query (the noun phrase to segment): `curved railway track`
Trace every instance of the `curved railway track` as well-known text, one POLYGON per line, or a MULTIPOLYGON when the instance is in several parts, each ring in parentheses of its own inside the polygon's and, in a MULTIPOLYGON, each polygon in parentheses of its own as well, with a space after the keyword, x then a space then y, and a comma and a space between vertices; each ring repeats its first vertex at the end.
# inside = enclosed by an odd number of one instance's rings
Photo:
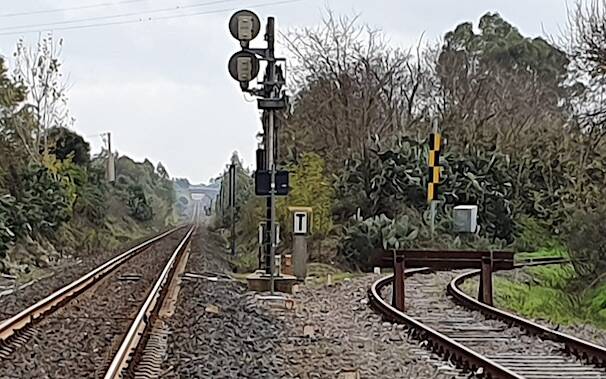
MULTIPOLYGON (((0 377, 42 377, 63 378, 86 377, 121 378, 135 376, 135 368, 152 333, 152 325, 165 302, 165 297, 174 295, 173 283, 176 277, 175 273, 184 267, 188 246, 196 227, 194 223, 186 226, 181 226, 154 237, 123 253, 10 318, 0 323, 0 377)), ((193 218, 195 222, 199 216, 199 210, 196 205, 193 218)))
MULTIPOLYGON (((479 270, 457 274, 453 279, 451 271, 433 274, 427 269, 415 269, 406 271, 407 281, 407 312, 403 313, 392 307, 389 301, 393 277, 389 276, 376 281, 369 290, 369 297, 372 305, 385 318, 395 322, 406 324, 417 339, 427 342, 429 348, 462 369, 459 378, 479 377, 517 379, 547 379, 560 378, 575 379, 606 378, 606 348, 545 327, 515 315, 484 304, 463 292, 459 286, 467 279, 479 274, 479 270)), ((563 263, 552 259, 530 261, 517 266, 563 263)))

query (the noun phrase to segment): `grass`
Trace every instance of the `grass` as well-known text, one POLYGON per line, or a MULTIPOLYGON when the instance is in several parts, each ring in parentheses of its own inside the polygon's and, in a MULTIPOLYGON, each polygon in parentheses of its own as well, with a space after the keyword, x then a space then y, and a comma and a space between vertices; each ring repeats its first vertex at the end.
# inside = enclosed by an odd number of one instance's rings
POLYGON ((543 249, 533 252, 516 253, 515 256, 516 261, 520 261, 520 260, 533 258, 552 257, 561 257, 568 258, 569 256, 568 252, 562 248, 554 248, 552 249, 543 249))
MULTIPOLYGON (((590 324, 606 330, 606 282, 595 288, 576 293, 570 291, 570 282, 576 278, 576 273, 572 265, 560 265, 540 266, 527 268, 518 273, 511 273, 495 277, 495 303, 498 307, 510 309, 523 316, 547 320, 556 324, 571 325, 590 324)), ((518 258, 542 257, 547 256, 567 256, 566 252, 559 249, 547 249, 532 253, 519 254, 518 258)), ((471 283, 464 287, 469 291, 471 283)))
POLYGON ((330 275, 332 283, 339 282, 339 281, 348 280, 360 275, 360 274, 342 271, 334 266, 326 264, 320 263, 309 263, 307 267, 307 284, 313 286, 320 286, 324 285, 328 283, 328 275, 330 275))

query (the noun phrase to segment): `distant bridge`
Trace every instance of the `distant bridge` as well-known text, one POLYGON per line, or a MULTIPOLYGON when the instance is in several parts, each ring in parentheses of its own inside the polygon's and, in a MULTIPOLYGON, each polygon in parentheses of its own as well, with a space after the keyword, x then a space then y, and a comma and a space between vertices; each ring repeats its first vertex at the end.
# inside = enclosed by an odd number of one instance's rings
POLYGON ((192 199, 196 200, 201 199, 205 196, 213 200, 216 198, 219 192, 219 187, 210 187, 202 185, 190 185, 189 188, 190 194, 192 199))

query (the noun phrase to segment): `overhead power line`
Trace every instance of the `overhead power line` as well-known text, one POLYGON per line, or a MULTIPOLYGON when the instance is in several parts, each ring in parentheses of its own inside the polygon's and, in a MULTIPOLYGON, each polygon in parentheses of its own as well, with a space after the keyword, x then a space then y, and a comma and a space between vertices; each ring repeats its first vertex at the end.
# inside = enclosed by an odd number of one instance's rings
MULTIPOLYGON (((32 29, 4 32, 0 32, 0 36, 11 35, 17 35, 31 33, 40 33, 46 31, 62 31, 84 29, 120 25, 150 22, 172 19, 204 15, 222 13, 233 11, 237 8, 226 8, 213 10, 162 16, 154 17, 141 18, 134 20, 128 20, 80 25, 62 27, 47 29, 32 29)), ((277 5, 281 5, 304 1, 306 0, 284 0, 280 1, 274 1, 247 5, 250 7, 254 7, 258 8, 277 5)))
POLYGON ((174 11, 190 9, 225 3, 237 1, 239 0, 214 0, 212 1, 208 1, 186 5, 179 5, 170 7, 132 12, 103 16, 99 16, 67 20, 44 23, 37 23, 21 25, 0 27, 0 30, 9 30, 33 28, 43 28, 61 25, 83 23, 94 21, 99 21, 115 19, 127 17, 169 12, 174 11))
POLYGON ((123 1, 113 2, 109 2, 93 4, 77 6, 63 8, 47 9, 30 11, 26 11, 10 13, 4 13, 0 14, 0 18, 4 18, 21 16, 25 16, 43 14, 63 12, 77 10, 82 10, 98 8, 107 7, 126 4, 143 2, 148 0, 125 0, 123 1))

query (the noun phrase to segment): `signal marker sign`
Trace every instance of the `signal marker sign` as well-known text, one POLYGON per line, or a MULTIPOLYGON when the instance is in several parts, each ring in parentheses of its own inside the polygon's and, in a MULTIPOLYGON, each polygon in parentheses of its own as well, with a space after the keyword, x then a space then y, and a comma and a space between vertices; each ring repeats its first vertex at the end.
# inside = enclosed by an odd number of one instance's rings
POLYGON ((442 142, 440 133, 431 133, 429 140, 430 149, 428 157, 429 171, 428 189, 427 194, 428 203, 430 203, 437 198, 438 192, 438 186, 441 178, 440 176, 441 168, 439 165, 439 160, 442 142))

